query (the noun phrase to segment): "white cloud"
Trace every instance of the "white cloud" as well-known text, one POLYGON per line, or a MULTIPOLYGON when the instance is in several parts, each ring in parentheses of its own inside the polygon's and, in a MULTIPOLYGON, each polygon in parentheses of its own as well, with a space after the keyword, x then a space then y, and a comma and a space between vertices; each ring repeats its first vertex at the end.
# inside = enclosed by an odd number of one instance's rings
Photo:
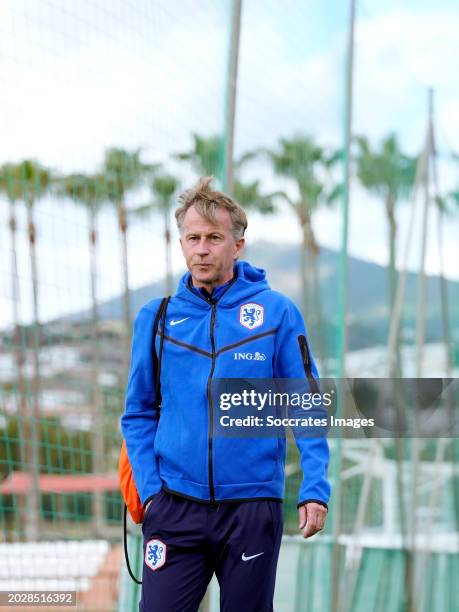
MULTIPOLYGON (((457 105, 459 98, 459 87, 450 76, 459 72, 459 55, 457 51, 457 32, 459 28, 459 15, 441 10, 441 3, 427 12, 419 13, 414 10, 395 10, 359 21, 356 30, 355 87, 355 130, 379 137, 391 130, 399 131, 407 148, 416 153, 423 142, 427 112, 427 87, 434 87, 440 104, 437 105, 437 118, 441 124, 445 119, 442 113, 452 104, 457 105)), ((458 134, 459 118, 449 115, 449 128, 454 134, 458 134)))

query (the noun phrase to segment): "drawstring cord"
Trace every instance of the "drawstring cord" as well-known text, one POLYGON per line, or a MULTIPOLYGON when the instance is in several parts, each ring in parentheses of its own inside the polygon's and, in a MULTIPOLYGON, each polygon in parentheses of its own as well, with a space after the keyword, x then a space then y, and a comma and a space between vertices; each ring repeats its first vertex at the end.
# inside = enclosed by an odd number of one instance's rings
MULTIPOLYGON (((160 379, 162 355, 163 350, 164 334, 166 314, 167 307, 170 300, 170 295, 167 298, 163 298, 155 318, 153 333, 153 363, 156 364, 156 380, 155 391, 156 403, 157 417, 159 420, 160 410, 160 405, 161 401, 160 396, 160 379), (158 331, 159 321, 161 321, 161 327, 159 353, 157 360, 156 359, 155 341, 157 332, 158 331)), ((129 560, 127 541, 127 507, 124 503, 123 528, 123 538, 124 552, 126 564, 129 574, 134 582, 141 585, 142 581, 137 579, 132 572, 129 560)))
POLYGON ((124 507, 123 528, 123 537, 124 549, 125 559, 128 571, 133 581, 140 585, 142 582, 137 579, 132 572, 130 564, 128 555, 127 538, 127 507, 125 503, 124 507))

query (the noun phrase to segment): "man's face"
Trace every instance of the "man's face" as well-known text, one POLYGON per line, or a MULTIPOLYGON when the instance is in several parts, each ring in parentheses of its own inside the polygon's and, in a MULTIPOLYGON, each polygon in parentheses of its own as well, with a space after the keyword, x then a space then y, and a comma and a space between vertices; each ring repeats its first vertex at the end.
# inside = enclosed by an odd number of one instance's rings
POLYGON ((214 225, 202 217, 192 205, 187 211, 183 220, 180 241, 187 266, 192 276, 194 287, 204 287, 210 291, 215 287, 225 283, 232 278, 234 262, 242 250, 244 243, 244 237, 236 241, 232 233, 232 222, 229 212, 222 208, 217 208, 215 214, 217 223, 214 225))

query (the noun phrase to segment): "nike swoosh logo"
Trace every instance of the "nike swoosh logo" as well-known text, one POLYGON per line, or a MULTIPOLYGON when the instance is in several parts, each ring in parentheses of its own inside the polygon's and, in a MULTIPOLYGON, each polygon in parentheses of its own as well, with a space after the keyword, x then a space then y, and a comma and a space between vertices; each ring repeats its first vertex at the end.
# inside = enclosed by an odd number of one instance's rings
POLYGON ((183 322, 189 319, 191 317, 187 317, 179 320, 172 320, 170 321, 170 325, 173 326, 183 322))
POLYGON ((247 561, 257 557, 265 553, 263 552, 250 556, 245 556, 245 553, 242 554, 242 559, 243 561, 247 561))

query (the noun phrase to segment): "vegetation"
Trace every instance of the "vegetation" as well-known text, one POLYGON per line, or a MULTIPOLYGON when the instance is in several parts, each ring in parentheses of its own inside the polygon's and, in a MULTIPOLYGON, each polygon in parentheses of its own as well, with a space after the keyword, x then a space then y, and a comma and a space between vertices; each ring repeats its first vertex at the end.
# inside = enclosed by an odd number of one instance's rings
MULTIPOLYGON (((123 280, 123 316, 126 344, 130 339, 132 321, 129 272, 129 226, 149 216, 161 223, 163 244, 162 255, 166 265, 165 294, 173 293, 171 242, 172 212, 183 181, 180 166, 189 185, 191 170, 195 179, 203 175, 214 175, 217 187, 222 176, 223 142, 219 136, 206 137, 194 134, 190 150, 174 155, 170 163, 158 164, 148 163, 142 150, 108 149, 99 167, 91 173, 72 173, 62 176, 32 160, 4 164, 0 169, 0 192, 9 208, 9 230, 11 250, 11 270, 16 380, 8 382, 17 390, 19 410, 17 414, 6 419, 6 425, 0 431, 0 475, 5 478, 11 471, 27 469, 34 465, 43 473, 102 473, 112 468, 118 437, 113 413, 108 420, 98 382, 101 371, 99 295, 98 287, 100 210, 111 205, 117 215, 123 280), (34 208, 47 193, 65 202, 74 201, 87 212, 87 232, 90 257, 89 280, 92 316, 87 338, 92 345, 90 395, 94 426, 90 432, 76 432, 65 429, 58 419, 41 419, 39 408, 39 393, 41 385, 39 355, 40 342, 38 242, 34 208), (33 305, 33 331, 27 338, 20 323, 19 271, 17 252, 17 211, 22 206, 26 212, 33 305), (25 350, 34 353, 31 388, 26 393, 25 350), (100 431, 110 432, 112 447, 106 449, 100 431)), ((314 222, 317 210, 335 205, 342 189, 336 169, 342 152, 328 149, 305 134, 289 138, 283 138, 273 150, 248 151, 235 160, 234 197, 242 206, 263 215, 282 212, 284 206, 294 213, 302 237, 299 248, 301 304, 311 329, 322 329, 319 278, 320 247, 314 222), (263 191, 261 180, 253 176, 253 162, 267 160, 274 176, 283 188, 270 192, 263 191)), ((388 280, 391 308, 396 284, 397 208, 407 198, 414 180, 416 160, 402 152, 395 135, 390 135, 376 148, 364 136, 357 139, 356 171, 360 183, 381 201, 387 218, 388 280)), ((95 503, 100 522, 110 514, 117 517, 119 498, 107 501, 106 496, 95 503)), ((444 215, 458 210, 459 192, 455 191, 437 202, 444 215)), ((33 507, 43 518, 56 502, 49 496, 36 496, 33 507)), ((79 515, 88 512, 88 496, 71 502, 64 514, 72 515, 71 504, 77 505, 79 515)), ((290 445, 287 463, 293 465, 297 461, 296 450, 290 445)), ((114 411, 121 412, 122 398, 117 393, 114 411)), ((299 474, 292 472, 289 478, 296 483, 299 474)), ((121 349, 126 358, 130 353, 126 345, 121 349)))

